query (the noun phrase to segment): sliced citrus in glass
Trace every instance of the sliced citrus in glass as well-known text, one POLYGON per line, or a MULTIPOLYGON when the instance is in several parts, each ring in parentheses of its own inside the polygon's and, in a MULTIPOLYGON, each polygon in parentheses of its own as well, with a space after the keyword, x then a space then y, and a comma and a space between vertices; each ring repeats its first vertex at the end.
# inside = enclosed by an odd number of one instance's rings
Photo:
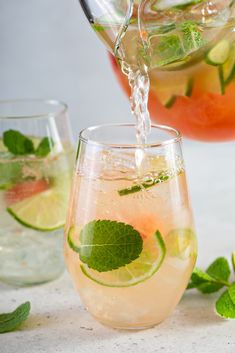
POLYGON ((66 215, 69 195, 71 175, 69 174, 64 174, 59 177, 53 179, 51 187, 45 191, 36 194, 21 201, 15 203, 10 206, 7 210, 18 222, 27 227, 42 231, 50 231, 58 229, 64 226, 65 222, 66 215))
MULTIPOLYGON (((154 235, 144 240, 143 245, 143 249, 138 259, 135 260, 129 264, 118 269, 106 272, 99 272, 89 268, 86 264, 81 264, 81 269, 84 275, 93 281, 101 285, 111 287, 128 287, 133 286, 145 281, 153 276, 160 268, 162 264, 166 254, 166 248, 160 232, 156 231, 154 235)), ((69 232, 67 241, 71 249, 72 249, 76 252, 79 252, 79 245, 76 245, 76 239, 78 236, 78 231, 73 227, 71 227, 69 232)))
POLYGON ((167 253, 170 255, 168 256, 177 257, 181 259, 184 260, 190 257, 196 257, 197 253, 197 245, 196 238, 195 234, 192 229, 188 228, 178 228, 180 229, 175 229, 169 232, 169 233, 166 238, 166 243, 167 253))

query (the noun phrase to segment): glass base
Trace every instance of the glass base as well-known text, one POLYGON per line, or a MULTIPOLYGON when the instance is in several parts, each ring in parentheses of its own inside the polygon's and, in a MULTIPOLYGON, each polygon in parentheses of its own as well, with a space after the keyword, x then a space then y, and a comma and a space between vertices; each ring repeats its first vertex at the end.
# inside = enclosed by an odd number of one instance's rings
POLYGON ((61 230, 57 230, 52 232, 45 232, 35 231, 28 228, 17 226, 18 227, 2 230, 0 228, 0 281, 15 286, 30 286, 51 281, 59 277, 63 273, 64 269, 63 244, 63 235, 61 230))
POLYGON ((154 327, 160 324, 164 319, 163 320, 146 323, 141 322, 139 323, 124 323, 122 324, 119 322, 104 320, 101 319, 92 315, 94 319, 103 325, 107 327, 120 330, 139 331, 149 329, 154 327))

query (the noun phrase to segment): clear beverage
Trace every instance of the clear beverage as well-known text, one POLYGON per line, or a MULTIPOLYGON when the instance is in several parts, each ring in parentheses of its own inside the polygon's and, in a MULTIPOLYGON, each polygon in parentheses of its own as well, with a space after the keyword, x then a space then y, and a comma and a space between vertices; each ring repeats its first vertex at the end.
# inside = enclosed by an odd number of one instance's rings
POLYGON ((197 248, 192 213, 188 196, 184 165, 180 147, 180 138, 173 129, 153 126, 149 144, 146 146, 144 160, 140 168, 136 168, 136 150, 134 126, 110 126, 88 129, 81 134, 76 172, 74 178, 66 229, 65 244, 65 256, 68 269, 84 304, 92 315, 101 322, 112 327, 130 329, 144 328, 158 324, 171 313, 179 301, 186 287, 196 261, 197 248), (172 139, 164 145, 166 139, 172 139))
POLYGON ((0 102, 1 121, 0 157, 0 280, 13 285, 30 285, 51 280, 59 276, 64 268, 62 246, 63 232, 70 188, 74 154, 66 112, 67 107, 58 102, 28 101, 0 102), (64 135, 59 135, 62 127, 64 135))

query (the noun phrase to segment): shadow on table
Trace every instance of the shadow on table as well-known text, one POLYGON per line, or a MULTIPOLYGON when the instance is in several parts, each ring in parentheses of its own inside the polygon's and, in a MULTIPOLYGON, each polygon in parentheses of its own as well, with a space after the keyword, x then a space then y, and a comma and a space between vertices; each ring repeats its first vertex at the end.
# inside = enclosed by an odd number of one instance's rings
POLYGON ((87 340, 89 343, 93 337, 103 340, 108 339, 113 336, 117 337, 117 331, 123 336, 130 334, 128 331, 121 331, 112 329, 102 325, 94 319, 90 315, 81 305, 75 308, 65 308, 57 309, 54 313, 53 311, 37 314, 32 313, 26 322, 21 326, 20 330, 26 333, 27 332, 29 333, 35 331, 38 335, 42 334, 46 331, 53 331, 61 334, 61 339, 63 336, 69 338, 71 342, 76 341, 82 339, 83 342, 87 340))
MULTIPOLYGON (((216 314, 214 309, 215 303, 219 296, 219 294, 204 295, 198 292, 194 291, 189 291, 191 292, 186 292, 175 312, 175 321, 181 325, 189 327, 189 326, 193 327, 198 326, 211 326, 225 323, 224 320, 218 316, 216 314)), ((174 312, 172 317, 174 320, 174 312)))

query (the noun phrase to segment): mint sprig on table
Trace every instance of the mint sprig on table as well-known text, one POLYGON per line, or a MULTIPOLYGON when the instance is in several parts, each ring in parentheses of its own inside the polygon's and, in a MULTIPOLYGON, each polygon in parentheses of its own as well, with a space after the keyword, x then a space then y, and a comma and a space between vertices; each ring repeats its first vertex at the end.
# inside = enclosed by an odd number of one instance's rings
POLYGON ((80 233, 79 239, 79 245, 76 245, 76 238, 79 234, 75 229, 70 230, 67 240, 69 245, 74 251, 79 253, 80 260, 90 268, 100 272, 112 271, 128 264, 137 259, 141 254, 143 247, 143 241, 141 235, 130 225, 119 222, 107 220, 100 220, 96 221, 92 221, 84 226, 80 233))
POLYGON ((0 333, 4 333, 12 331, 19 327, 28 317, 30 312, 30 308, 31 308, 30 302, 25 302, 19 306, 12 312, 8 313, 0 314, 0 333))
POLYGON ((3 142, 5 146, 8 150, 11 153, 16 156, 31 155, 35 154, 34 155, 38 157, 44 157, 48 155, 52 149, 52 148, 54 144, 53 140, 49 137, 44 137, 40 142, 36 149, 33 142, 34 141, 20 132, 19 131, 10 129, 10 130, 5 131, 3 134, 3 142))
MULTIPOLYGON (((191 277, 188 287, 189 290, 194 288, 200 291, 201 293, 206 294, 215 293, 223 288, 227 288, 220 296, 215 305, 215 309, 218 315, 224 318, 231 319, 235 319, 235 281, 230 282, 231 271, 229 263, 225 257, 218 258, 204 271, 196 267, 191 277)), ((232 262, 234 273, 235 271, 235 252, 233 252, 232 257, 232 262)))

